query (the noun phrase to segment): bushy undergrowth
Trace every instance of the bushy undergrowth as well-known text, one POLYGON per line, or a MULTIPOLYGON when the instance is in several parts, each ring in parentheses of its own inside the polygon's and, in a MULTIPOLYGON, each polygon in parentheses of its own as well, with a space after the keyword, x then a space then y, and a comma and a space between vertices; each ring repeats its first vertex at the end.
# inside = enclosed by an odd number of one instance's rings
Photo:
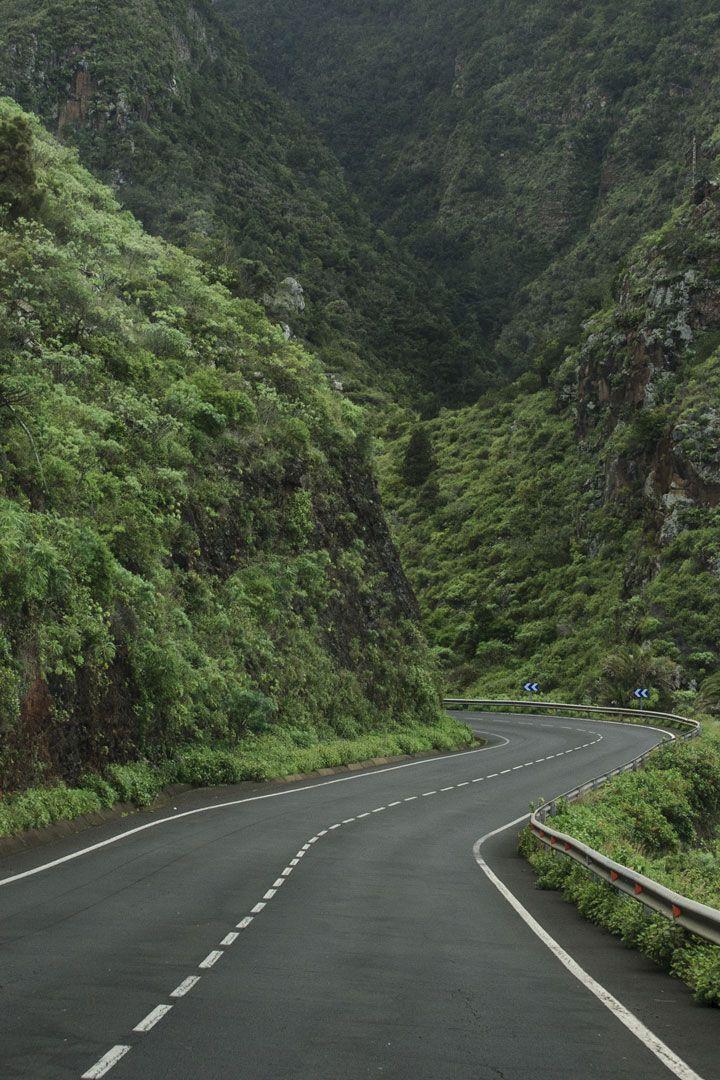
POLYGON ((119 802, 148 806, 167 785, 178 783, 205 786, 252 781, 263 781, 294 774, 345 765, 378 757, 420 753, 433 750, 450 751, 468 746, 473 739, 470 729, 449 717, 441 717, 436 724, 401 727, 394 731, 365 735, 352 739, 316 740, 313 745, 302 745, 302 733, 281 732, 246 738, 233 747, 202 745, 184 748, 168 759, 158 762, 141 761, 108 767, 103 774, 91 773, 82 776, 79 787, 70 787, 63 783, 44 788, 33 788, 0 801, 0 837, 98 812, 119 802))
MULTIPOLYGON (((720 732, 716 729, 689 743, 671 745, 658 751, 641 772, 623 774, 593 795, 577 803, 561 805, 552 826, 579 839, 616 860, 694 900, 716 907, 720 906, 720 732)), ((698 1001, 720 1006, 720 948, 697 938, 589 874, 575 862, 548 851, 526 830, 521 839, 521 849, 538 873, 538 887, 559 889, 589 919, 620 937, 626 945, 636 948, 690 985, 698 1001)))
POLYGON ((0 220, 0 793, 62 780, 74 785, 88 769, 107 776, 125 798, 136 798, 151 782, 107 769, 113 762, 172 756, 181 747, 201 741, 218 745, 297 726, 328 742, 436 720, 440 697, 416 619, 415 604, 389 537, 378 498, 362 415, 328 379, 316 357, 267 321, 260 308, 217 283, 200 263, 144 231, 103 186, 12 102, 0 103, 0 220))

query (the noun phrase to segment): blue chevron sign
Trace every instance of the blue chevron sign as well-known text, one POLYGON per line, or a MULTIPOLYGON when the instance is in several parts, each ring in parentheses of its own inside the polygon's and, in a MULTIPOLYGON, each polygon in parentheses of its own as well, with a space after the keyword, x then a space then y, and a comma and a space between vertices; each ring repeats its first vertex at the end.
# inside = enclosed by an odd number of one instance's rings
POLYGON ((536 693, 540 692, 540 685, 536 682, 526 682, 523 687, 525 691, 532 693, 536 693))
POLYGON ((634 698, 641 700, 646 700, 649 698, 650 694, 649 690, 645 688, 637 688, 634 692, 634 698))

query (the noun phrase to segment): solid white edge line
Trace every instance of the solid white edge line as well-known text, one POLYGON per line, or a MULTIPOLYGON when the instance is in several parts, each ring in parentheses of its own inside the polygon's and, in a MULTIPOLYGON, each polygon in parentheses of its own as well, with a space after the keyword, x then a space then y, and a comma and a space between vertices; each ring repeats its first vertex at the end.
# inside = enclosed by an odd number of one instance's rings
POLYGON ((173 1005, 163 1004, 159 1004, 136 1025, 133 1029, 134 1032, 145 1032, 150 1030, 172 1009, 173 1005))
POLYGON ((529 819, 530 814, 526 814, 486 834, 477 840, 473 846, 473 855, 481 870, 533 932, 573 976, 589 990, 600 1002, 680 1080, 704 1080, 680 1058, 627 1008, 578 964, 540 924, 497 876, 481 855, 482 845, 491 838, 529 819))
POLYGON ((82 1075, 81 1080, 98 1080, 106 1074, 131 1048, 131 1046, 118 1044, 110 1049, 104 1056, 82 1075))
POLYGON ((196 815, 272 798, 283 797, 340 783, 356 781, 402 769, 436 763, 453 758, 458 758, 501 748, 510 742, 503 736, 496 736, 504 741, 501 743, 429 758, 365 772, 352 774, 313 784, 305 785, 282 791, 247 797, 197 808, 148 822, 48 862, 0 880, 1 887, 48 870, 153 828, 196 815))
POLYGON ((178 998, 184 996, 199 982, 201 977, 196 975, 193 975, 188 977, 182 982, 170 993, 170 997, 178 998))

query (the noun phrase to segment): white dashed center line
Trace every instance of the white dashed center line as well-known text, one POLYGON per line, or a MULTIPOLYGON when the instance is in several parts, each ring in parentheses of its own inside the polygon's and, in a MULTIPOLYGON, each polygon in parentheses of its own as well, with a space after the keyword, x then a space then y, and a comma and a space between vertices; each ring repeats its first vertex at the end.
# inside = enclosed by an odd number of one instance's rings
POLYGON ((145 1032, 151 1029, 171 1010, 173 1006, 166 1004, 160 1004, 153 1009, 150 1013, 133 1028, 133 1032, 145 1032))
POLYGON ((200 969, 210 969, 223 955, 223 950, 212 950, 198 966, 200 969))
MULTIPOLYGON (((483 776, 441 788, 406 797, 344 819, 321 830, 307 841, 290 861, 260 901, 251 908, 251 914, 244 917, 235 925, 237 931, 247 928, 287 880, 300 861, 317 841, 343 826, 418 799, 433 796, 504 775, 593 745, 601 740, 601 735, 593 742, 589 742, 577 747, 483 776)), ((100 1080, 133 1047, 125 1044, 117 1044, 83 1074, 81 1080, 100 1080)), ((162 1003, 157 1006, 132 1029, 136 1033, 149 1032, 174 1006, 170 1004, 162 1003)), ((199 974, 186 977, 168 996, 177 1000, 186 995, 200 980, 199 974)), ((209 970, 224 956, 224 949, 214 949, 197 965, 200 969, 209 970)), ((232 945, 240 935, 235 931, 229 931, 219 944, 225 946, 232 945)))
POLYGON ((171 992, 170 997, 178 998, 186 995, 200 980, 200 976, 189 976, 171 992))

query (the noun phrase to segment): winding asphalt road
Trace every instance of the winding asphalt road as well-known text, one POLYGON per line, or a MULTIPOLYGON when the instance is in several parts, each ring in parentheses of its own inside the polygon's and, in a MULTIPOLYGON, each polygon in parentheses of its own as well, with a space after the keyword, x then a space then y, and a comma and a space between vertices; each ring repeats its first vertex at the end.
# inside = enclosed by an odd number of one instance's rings
POLYGON ((526 864, 514 853, 519 824, 502 828, 527 812, 530 801, 549 797, 636 755, 660 738, 650 730, 577 719, 470 714, 470 723, 489 737, 482 750, 287 785, 246 785, 183 796, 173 821, 149 812, 7 859, 0 864, 0 1078, 26 1080, 111 1076, 112 1080, 351 1080, 380 1077, 414 1080, 539 1080, 720 1078, 720 1014, 693 1004, 685 987, 577 916, 556 894, 536 891, 526 864), (628 1012, 628 1022, 587 986, 592 978, 628 1012), (581 976, 560 961, 536 927, 580 966, 581 976), (669 1065, 658 1054, 654 1039, 667 1046, 669 1065), (498 830, 479 850, 475 841, 498 830))

